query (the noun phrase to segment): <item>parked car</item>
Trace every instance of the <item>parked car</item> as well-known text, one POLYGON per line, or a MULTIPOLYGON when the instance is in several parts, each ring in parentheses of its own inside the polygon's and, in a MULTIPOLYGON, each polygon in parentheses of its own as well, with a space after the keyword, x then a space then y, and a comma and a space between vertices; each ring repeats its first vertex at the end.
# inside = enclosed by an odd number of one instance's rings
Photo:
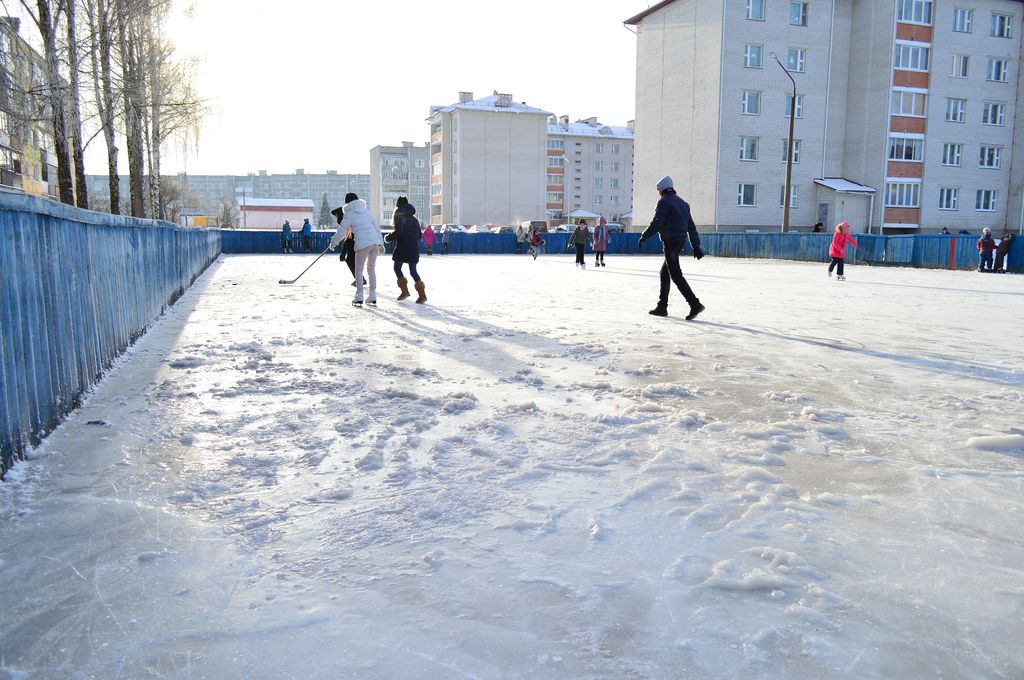
POLYGON ((549 230, 554 233, 567 233, 573 230, 568 227, 569 226, 563 225, 557 225, 549 230))
POLYGON ((491 228, 491 232, 495 234, 515 234, 515 229, 511 226, 496 226, 491 228))
POLYGON ((609 222, 605 225, 610 233, 621 233, 625 231, 625 227, 623 224, 615 222, 609 222))
POLYGON ((528 233, 532 233, 535 230, 544 233, 548 231, 548 223, 543 220, 532 220, 528 221, 523 221, 520 226, 528 233))
POLYGON ((486 226, 480 225, 473 225, 467 229, 467 233, 477 234, 478 233, 490 233, 490 230, 486 226))
POLYGON ((442 224, 438 230, 438 231, 442 233, 446 232, 457 233, 467 233, 467 228, 461 225, 455 224, 442 224))

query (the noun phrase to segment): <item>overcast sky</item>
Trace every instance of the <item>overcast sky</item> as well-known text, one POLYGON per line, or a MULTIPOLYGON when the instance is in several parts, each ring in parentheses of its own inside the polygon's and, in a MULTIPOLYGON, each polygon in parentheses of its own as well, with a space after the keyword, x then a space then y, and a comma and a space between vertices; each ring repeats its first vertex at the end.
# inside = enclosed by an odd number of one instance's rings
MULTIPOLYGON (((621 126, 634 117, 636 37, 622 22, 653 4, 645 0, 481 0, 380 0, 336 2, 332 0, 197 0, 191 18, 175 17, 170 26, 171 38, 182 52, 200 58, 197 85, 212 107, 195 149, 184 155, 165 148, 164 173, 241 174, 263 170, 273 173, 308 172, 369 173, 369 150, 376 145, 399 145, 402 141, 427 142, 429 106, 455 103, 461 90, 482 98, 495 90, 572 120, 595 116, 603 123, 621 126)), ((86 161, 89 173, 105 173, 105 148, 98 137, 86 161)))

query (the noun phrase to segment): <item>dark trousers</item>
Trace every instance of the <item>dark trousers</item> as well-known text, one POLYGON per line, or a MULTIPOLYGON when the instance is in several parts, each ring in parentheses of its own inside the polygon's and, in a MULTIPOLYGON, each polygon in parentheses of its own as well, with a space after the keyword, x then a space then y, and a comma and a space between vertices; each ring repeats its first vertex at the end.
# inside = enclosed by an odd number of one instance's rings
POLYGON ((443 241, 442 246, 442 252, 443 256, 448 254, 449 246, 449 242, 447 241, 443 241))
POLYGON ((595 264, 602 263, 604 262, 605 251, 595 251, 595 264))
POLYGON ((303 235, 303 243, 305 252, 312 252, 312 237, 303 235))
POLYGON ((988 252, 983 251, 980 253, 979 266, 979 271, 991 271, 993 267, 993 255, 991 250, 987 251, 988 252))
POLYGON ((844 266, 845 258, 832 257, 831 262, 827 271, 832 272, 835 268, 837 271, 837 276, 844 276, 844 266))
POLYGON ((576 258, 575 262, 578 264, 584 264, 584 256, 585 244, 577 243, 573 245, 575 245, 576 251, 576 258))
POLYGON ((681 241, 670 241, 664 243, 664 255, 665 259, 660 272, 660 285, 659 306, 667 308, 670 285, 670 281, 674 283, 691 307, 701 304, 683 276, 680 266, 678 257, 683 245, 681 241))
MULTIPOLYGON (((408 262, 410 275, 413 278, 414 282, 419 282, 422 278, 418 275, 416 263, 408 262)), ((399 279, 403 278, 402 268, 403 262, 394 261, 394 270, 397 278, 399 279)))
POLYGON ((1004 262, 1007 254, 997 251, 995 259, 995 269, 1000 270, 1004 269, 1004 262))
POLYGON ((340 260, 346 263, 353 277, 355 277, 355 258, 354 239, 350 238, 343 241, 340 256, 340 260))
POLYGON ((292 251, 291 244, 291 240, 288 238, 282 238, 282 252, 287 253, 292 251))

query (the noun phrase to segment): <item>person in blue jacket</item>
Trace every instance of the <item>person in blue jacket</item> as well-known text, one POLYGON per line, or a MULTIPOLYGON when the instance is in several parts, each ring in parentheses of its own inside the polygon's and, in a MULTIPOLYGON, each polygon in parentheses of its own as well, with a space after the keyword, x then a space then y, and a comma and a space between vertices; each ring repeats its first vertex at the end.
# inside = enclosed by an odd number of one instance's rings
POLYGON ((285 220, 282 229, 282 253, 292 253, 292 232, 290 224, 288 220, 285 220))
POLYGON ((681 271, 678 257, 688 236, 692 248, 694 258, 700 259, 705 255, 700 247, 699 235, 691 216, 689 205, 676 194, 671 177, 665 176, 657 183, 656 187, 661 196, 656 208, 655 214, 648 228, 641 234, 638 245, 642 245, 646 239, 658 234, 663 242, 665 259, 660 272, 660 292, 658 305, 648 313, 657 316, 667 316, 668 300, 670 281, 675 283, 691 308, 685 320, 693 320, 705 309, 688 284, 681 271))
POLYGON ((306 218, 303 223, 301 232, 304 251, 308 253, 312 252, 312 246, 311 225, 308 218, 306 218))

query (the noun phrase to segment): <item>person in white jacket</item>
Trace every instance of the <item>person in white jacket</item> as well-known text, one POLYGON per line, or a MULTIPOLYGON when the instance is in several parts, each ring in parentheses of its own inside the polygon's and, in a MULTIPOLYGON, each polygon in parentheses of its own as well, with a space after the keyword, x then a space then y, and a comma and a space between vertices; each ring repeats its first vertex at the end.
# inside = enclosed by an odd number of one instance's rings
POLYGON ((356 295, 351 304, 361 307, 364 300, 363 272, 365 267, 368 281, 369 290, 365 300, 368 305, 376 306, 376 279, 375 266, 377 257, 383 244, 383 238, 379 225, 369 211, 365 202, 354 193, 348 193, 345 198, 345 204, 342 209, 344 215, 336 232, 332 237, 329 246, 332 251, 351 233, 354 239, 356 295))

